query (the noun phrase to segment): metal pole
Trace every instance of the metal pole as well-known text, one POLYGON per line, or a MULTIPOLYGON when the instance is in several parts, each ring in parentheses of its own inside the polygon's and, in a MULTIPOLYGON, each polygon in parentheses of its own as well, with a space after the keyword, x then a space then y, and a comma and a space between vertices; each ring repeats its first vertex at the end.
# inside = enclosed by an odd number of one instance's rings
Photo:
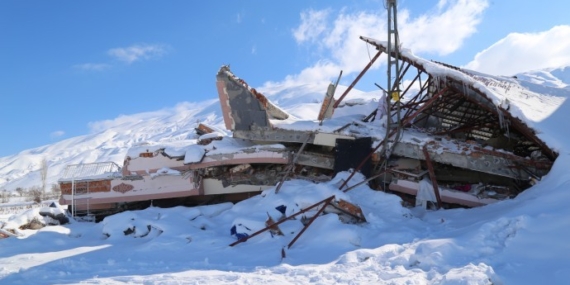
POLYGON ((381 171, 375 175, 352 186, 351 186, 344 190, 340 189, 338 189, 344 191, 342 192, 347 192, 361 185, 379 177, 384 174, 385 171, 381 171))
POLYGON ((333 110, 337 108, 344 98, 357 83, 372 65, 376 60, 381 55, 382 51, 378 51, 377 53, 370 61, 361 72, 354 80, 351 84, 339 98, 333 106, 333 110))
MULTIPOLYGON (((394 92, 397 92, 400 76, 400 67, 398 63, 399 57, 399 38, 397 24, 397 0, 387 0, 388 18, 388 26, 387 57, 388 61, 387 76, 387 89, 388 93, 386 97, 387 120, 386 123, 386 135, 385 140, 389 140, 391 136, 393 126, 392 123, 391 102, 394 92), (392 78, 394 75, 394 81, 392 78)), ((397 118, 396 135, 394 140, 394 144, 399 140, 401 123, 401 118, 399 104, 400 94, 396 93, 397 97, 394 104, 398 107, 396 111, 397 118)), ((384 147, 381 154, 387 158, 390 154, 389 148, 384 147)))
MULTIPOLYGON (((418 115, 433 104, 433 102, 439 98, 447 89, 447 87, 437 93, 431 98, 421 107, 413 114, 404 118, 402 125, 403 126, 407 125, 410 122, 418 115)), ((340 189, 344 188, 350 180, 363 166, 368 159, 383 145, 384 145, 385 141, 381 141, 369 154, 369 155, 362 160, 362 161, 343 183, 339 188, 340 189)), ((391 136, 395 134, 396 130, 392 130, 394 131, 388 135, 391 136)))
POLYGON ((74 210, 75 212, 75 172, 72 177, 71 192, 71 213, 72 217, 75 217, 74 210))
POLYGON ((333 200, 334 196, 330 196, 327 200, 326 199, 323 206, 318 211, 309 221, 303 228, 294 238, 288 245, 288 250, 306 230, 314 221, 324 210, 331 202, 333 200))
POLYGON ((290 173, 294 168, 299 156, 303 151, 308 143, 313 137, 313 133, 311 133, 307 138, 301 147, 295 155, 290 163, 287 168, 286 172, 277 186, 274 194, 278 194, 285 180, 289 175, 290 173))
POLYGON ((279 221, 264 228, 256 232, 249 236, 240 239, 236 241, 229 245, 229 246, 233 246, 239 244, 239 243, 247 241, 248 239, 260 234, 261 233, 270 229, 271 227, 276 226, 299 215, 308 211, 318 206, 323 203, 326 203, 332 201, 335 197, 334 195, 312 205, 307 208, 303 209, 296 213, 279 221))
POLYGON ((437 209, 440 209, 442 205, 442 201, 441 201, 439 189, 435 174, 434 168, 429 154, 427 148, 427 144, 424 144, 423 148, 422 149, 426 162, 428 169, 428 170, 434 193, 436 197, 437 205, 437 209))

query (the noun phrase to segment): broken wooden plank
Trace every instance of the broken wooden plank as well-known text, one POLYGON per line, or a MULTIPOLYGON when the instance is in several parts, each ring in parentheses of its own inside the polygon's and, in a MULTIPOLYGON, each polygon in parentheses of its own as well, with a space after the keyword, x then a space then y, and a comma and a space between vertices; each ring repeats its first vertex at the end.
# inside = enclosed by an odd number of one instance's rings
POLYGON ((341 198, 338 202, 334 201, 331 202, 330 205, 343 214, 345 214, 355 219, 357 223, 358 222, 361 223, 366 222, 366 219, 360 207, 354 204, 342 199, 341 198))
POLYGON ((216 131, 212 128, 202 123, 200 123, 195 129, 198 135, 199 135, 209 134, 214 132, 216 131))

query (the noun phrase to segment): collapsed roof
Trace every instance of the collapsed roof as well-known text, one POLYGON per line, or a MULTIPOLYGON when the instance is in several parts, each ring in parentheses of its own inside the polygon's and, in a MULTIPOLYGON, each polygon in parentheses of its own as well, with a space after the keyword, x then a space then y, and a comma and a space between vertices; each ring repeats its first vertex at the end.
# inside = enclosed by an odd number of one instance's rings
MULTIPOLYGON (((423 85, 421 91, 409 99, 409 106, 427 103, 422 114, 422 121, 427 121, 430 117, 439 119, 441 123, 432 134, 463 134, 474 138, 489 139, 504 136, 518 142, 515 148, 516 153, 523 157, 528 156, 534 151, 538 150, 550 160, 554 160, 558 155, 536 135, 536 131, 529 126, 530 120, 524 114, 532 109, 541 111, 536 113, 551 113, 552 106, 544 103, 540 100, 535 100, 538 94, 532 92, 520 86, 514 78, 500 77, 493 76, 464 69, 443 63, 426 60, 416 56, 407 49, 400 51, 399 58, 406 71, 412 66, 417 69, 418 75, 415 80, 424 72, 429 76, 429 86, 423 85), (440 90, 446 89, 438 97, 428 102, 434 92, 425 93, 424 87, 432 87, 437 84, 440 90)), ((375 46, 379 52, 386 52, 386 43, 366 37, 361 37, 364 41, 375 46)), ((418 118, 415 125, 420 124, 418 118)))
MULTIPOLYGON (((318 120, 300 124, 224 66, 217 74, 217 85, 226 127, 233 132, 233 136, 261 143, 284 143, 291 147, 296 145, 297 156, 307 158, 305 144, 310 153, 328 156, 336 171, 340 160, 347 161, 336 148, 344 140, 357 140, 363 138, 372 138, 368 155, 356 155, 348 160, 351 167, 338 167, 339 171, 351 168, 361 171, 368 160, 372 169, 367 176, 374 177, 379 189, 417 195, 421 190, 421 180, 428 177, 432 182, 432 192, 463 190, 476 199, 450 198, 451 194, 444 195, 443 202, 474 206, 490 203, 502 198, 512 197, 527 188, 537 179, 548 173, 558 154, 538 137, 529 114, 553 111, 551 105, 540 104, 539 95, 520 86, 514 78, 492 76, 417 57, 408 50, 390 54, 400 65, 402 72, 395 80, 394 89, 386 91, 392 101, 390 110, 386 112, 398 127, 383 125, 373 120, 380 117, 375 112, 361 115, 361 122, 336 120, 332 127, 326 123, 344 97, 380 55, 387 52, 386 43, 369 38, 360 37, 379 51, 340 98, 334 100, 334 85, 329 86, 318 120)), ((348 152, 343 156, 353 156, 348 152)))
POLYGON ((290 115, 231 72, 228 66, 222 66, 215 77, 226 129, 232 131, 233 138, 225 137, 225 132, 203 124, 198 125, 196 132, 201 135, 196 145, 143 145, 129 149, 121 169, 114 163, 70 165, 59 181, 62 191, 61 202, 80 210, 120 209, 124 203, 142 201, 258 192, 276 186, 277 193, 285 179, 295 178, 319 182, 330 180, 339 171, 353 171, 339 188, 345 191, 357 186, 349 181, 357 171, 365 175, 372 188, 396 193, 406 199, 414 197, 416 204, 427 205, 429 201, 442 205, 480 206, 515 196, 548 173, 558 154, 540 138, 532 127, 537 113, 550 114, 555 106, 541 101, 541 96, 522 87, 512 78, 491 76, 420 58, 405 50, 390 54, 401 68, 392 90, 386 90, 380 100, 343 100, 376 59, 387 50, 384 42, 362 37, 364 41, 374 46, 378 52, 340 97, 334 98, 338 82, 328 86, 318 117, 313 120, 300 120, 290 115))

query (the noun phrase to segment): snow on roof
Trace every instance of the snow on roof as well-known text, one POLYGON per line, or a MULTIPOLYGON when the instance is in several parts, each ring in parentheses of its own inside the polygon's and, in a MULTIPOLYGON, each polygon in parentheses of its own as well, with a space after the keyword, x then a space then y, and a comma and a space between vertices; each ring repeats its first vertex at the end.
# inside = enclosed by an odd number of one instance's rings
MULTIPOLYGON (((538 133, 540 138, 545 140, 545 143, 552 147, 554 143, 546 137, 540 135, 540 126, 536 123, 540 122, 555 112, 567 98, 566 97, 541 94, 532 91, 520 84, 515 77, 493 76, 466 69, 456 68, 435 62, 427 60, 417 56, 409 49, 401 48, 400 55, 402 59, 411 63, 418 68, 423 70, 432 76, 450 79, 462 83, 464 88, 471 89, 488 100, 499 110, 499 108, 508 113, 515 118, 519 119, 528 127, 538 133)), ((365 41, 383 49, 387 48, 387 42, 365 37, 360 37, 365 41)))
POLYGON ((199 137, 199 141, 210 139, 219 138, 219 137, 223 137, 224 135, 223 133, 215 131, 215 132, 210 133, 202 135, 199 137))
POLYGON ((259 150, 266 149, 285 149, 285 146, 281 144, 273 144, 257 145, 249 141, 241 139, 229 137, 223 137, 223 139, 215 141, 205 146, 208 151, 208 154, 218 154, 235 153, 242 152, 253 149, 259 150))
POLYGON ((324 120, 321 125, 316 116, 315 116, 314 120, 306 120, 289 117, 287 120, 270 120, 271 124, 276 128, 288 130, 307 131, 315 131, 329 133, 335 132, 349 124, 361 122, 362 118, 375 110, 378 104, 376 98, 359 98, 351 100, 354 104, 348 104, 341 108, 336 109, 332 118, 324 120))
POLYGON ((191 145, 186 148, 186 150, 184 158, 184 164, 194 163, 198 163, 202 160, 204 156, 206 151, 205 150, 202 146, 198 145, 191 145))
POLYGON ((183 141, 169 142, 165 143, 155 142, 145 142, 141 144, 132 147, 128 150, 126 155, 130 157, 138 157, 142 153, 153 153, 158 152, 162 150, 167 155, 171 157, 182 157, 185 155, 187 147, 196 143, 196 140, 181 140, 183 141))
POLYGON ((59 180, 60 181, 64 181, 79 180, 89 178, 91 179, 108 178, 114 177, 120 170, 120 167, 116 163, 112 162, 99 162, 97 163, 75 164, 67 166, 59 180))
POLYGON ((276 144, 258 145, 246 140, 238 139, 226 136, 220 133, 213 133, 202 136, 222 137, 222 139, 213 141, 207 145, 200 145, 196 144, 196 140, 164 143, 148 143, 130 148, 127 152, 127 156, 132 157, 138 157, 142 153, 149 152, 153 153, 158 152, 162 152, 172 158, 184 158, 184 164, 198 163, 203 159, 204 155, 238 153, 254 149, 256 150, 285 149, 285 146, 281 144, 276 144))

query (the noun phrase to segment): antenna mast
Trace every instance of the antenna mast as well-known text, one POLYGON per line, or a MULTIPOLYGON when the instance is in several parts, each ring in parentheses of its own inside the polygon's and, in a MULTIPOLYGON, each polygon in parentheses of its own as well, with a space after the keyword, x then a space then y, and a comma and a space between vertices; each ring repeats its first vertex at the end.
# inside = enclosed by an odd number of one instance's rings
POLYGON ((388 29, 387 33, 388 37, 387 46, 387 56, 388 60, 387 69, 387 81, 386 112, 387 116, 386 125, 386 135, 384 143, 383 152, 384 158, 388 159, 391 153, 392 147, 388 146, 388 140, 394 135, 394 145, 399 139, 401 131, 400 118, 400 96, 399 83, 401 71, 398 62, 400 55, 400 47, 397 23, 397 0, 386 0, 388 21, 387 25, 388 29), (397 121, 393 123, 392 111, 393 110, 392 101, 393 99, 396 111, 397 121))

